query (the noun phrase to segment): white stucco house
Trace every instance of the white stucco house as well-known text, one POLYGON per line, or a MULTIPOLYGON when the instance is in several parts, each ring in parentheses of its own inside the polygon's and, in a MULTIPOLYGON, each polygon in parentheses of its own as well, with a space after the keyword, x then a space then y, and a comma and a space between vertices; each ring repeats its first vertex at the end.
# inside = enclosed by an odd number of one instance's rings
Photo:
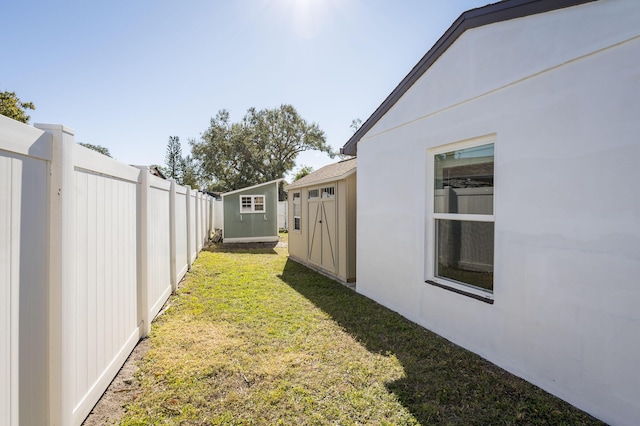
POLYGON ((640 196, 635 184, 640 182, 640 2, 636 0, 508 0, 463 13, 345 145, 344 153, 358 156, 357 205, 357 291, 609 423, 629 426, 640 422, 640 196), (386 231, 384 245, 378 240, 381 229, 386 231))

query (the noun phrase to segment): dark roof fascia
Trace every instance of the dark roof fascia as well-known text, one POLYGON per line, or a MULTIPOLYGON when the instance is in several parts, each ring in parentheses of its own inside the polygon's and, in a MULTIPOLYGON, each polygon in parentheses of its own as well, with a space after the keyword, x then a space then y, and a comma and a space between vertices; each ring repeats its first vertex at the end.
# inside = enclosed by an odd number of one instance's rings
POLYGON ((508 0, 463 12, 458 18, 413 68, 409 73, 345 144, 340 152, 347 155, 357 155, 357 142, 393 107, 393 106, 408 90, 455 41, 467 30, 495 23, 592 2, 598 0, 508 0))

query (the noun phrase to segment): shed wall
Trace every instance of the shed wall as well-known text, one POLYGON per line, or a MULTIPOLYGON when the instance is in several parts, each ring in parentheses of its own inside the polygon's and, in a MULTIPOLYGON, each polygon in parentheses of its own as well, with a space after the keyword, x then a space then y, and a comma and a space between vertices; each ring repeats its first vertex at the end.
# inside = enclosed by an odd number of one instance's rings
POLYGON ((307 187, 298 188, 288 191, 288 216, 289 224, 288 247, 290 257, 314 268, 319 268, 309 261, 310 225, 311 227, 308 197, 309 190, 329 186, 336 186, 336 199, 335 203, 337 228, 336 229, 336 245, 337 267, 336 271, 323 271, 335 277, 344 282, 354 282, 356 277, 356 262, 355 258, 356 248, 355 242, 356 234, 356 175, 352 174, 346 178, 331 182, 325 182, 320 185, 311 184, 307 187), (301 192, 301 230, 293 229, 294 224, 293 211, 293 192, 301 192))
POLYGON ((308 193, 307 188, 300 188, 294 190, 288 191, 288 204, 289 202, 288 213, 289 217, 288 220, 290 225, 288 233, 288 247, 289 255, 301 261, 305 262, 307 258, 307 252, 308 238, 306 230, 308 226, 308 205, 306 201, 308 198, 308 193), (293 193, 295 192, 300 192, 301 196, 301 230, 294 230, 294 220, 293 193))
POLYGON ((640 198, 629 195, 639 178, 640 76, 640 9, 634 0, 598 2, 478 28, 464 34, 358 144, 358 171, 357 290, 411 319, 604 420, 616 424, 634 424, 640 416, 640 310, 640 287, 636 284, 640 271, 640 198), (426 284, 426 264, 433 253, 428 243, 431 231, 425 206, 433 180, 428 174, 428 149, 493 133, 495 137, 495 303, 491 305, 426 284), (385 230, 385 244, 379 242, 380 230, 385 230))
POLYGON ((250 188, 245 191, 241 191, 228 195, 223 195, 223 211, 224 219, 223 226, 224 240, 231 241, 238 239, 250 239, 256 241, 277 241, 278 237, 277 216, 278 184, 273 183, 255 188, 250 188), (247 195, 265 195, 265 213, 240 213, 240 197, 247 195))

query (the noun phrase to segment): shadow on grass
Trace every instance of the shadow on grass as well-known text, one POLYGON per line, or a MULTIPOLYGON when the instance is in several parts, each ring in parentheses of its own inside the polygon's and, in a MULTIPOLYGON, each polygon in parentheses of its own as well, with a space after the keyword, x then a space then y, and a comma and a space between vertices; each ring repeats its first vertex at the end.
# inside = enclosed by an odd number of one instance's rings
POLYGON ((204 251, 226 253, 244 253, 267 254, 278 254, 275 249, 279 242, 266 242, 264 243, 211 243, 203 248, 204 251))
POLYGON ((289 259, 280 277, 287 284, 333 318, 338 324, 371 352, 389 356, 394 354, 402 365, 406 374, 401 380, 387 383, 387 387, 421 424, 463 424, 467 425, 508 424, 602 424, 593 418, 525 381, 510 374, 491 363, 408 320, 394 312, 332 280, 317 273, 289 259))

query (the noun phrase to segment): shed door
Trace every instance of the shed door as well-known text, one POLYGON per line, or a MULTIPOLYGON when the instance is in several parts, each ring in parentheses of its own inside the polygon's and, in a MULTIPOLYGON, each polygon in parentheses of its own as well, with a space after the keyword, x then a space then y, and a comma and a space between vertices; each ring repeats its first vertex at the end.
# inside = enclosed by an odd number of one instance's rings
POLYGON ((336 219, 335 186, 328 186, 322 188, 309 191, 309 261, 314 264, 321 267, 326 270, 334 273, 337 271, 336 258, 336 246, 335 242, 336 228, 336 219))

